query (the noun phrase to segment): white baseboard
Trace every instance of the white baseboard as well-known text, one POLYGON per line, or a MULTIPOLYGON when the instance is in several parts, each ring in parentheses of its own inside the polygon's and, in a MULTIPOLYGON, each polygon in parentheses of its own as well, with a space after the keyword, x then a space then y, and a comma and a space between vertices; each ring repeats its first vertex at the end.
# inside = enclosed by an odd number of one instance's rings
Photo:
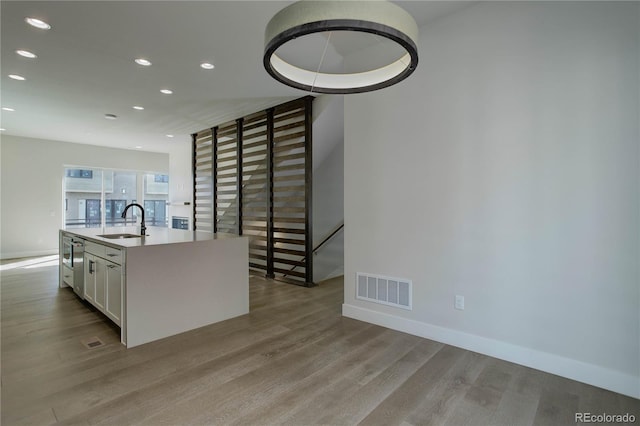
POLYGON ((43 250, 36 251, 14 252, 6 252, 0 253, 0 259, 4 260, 9 259, 14 259, 30 257, 45 256, 49 255, 58 254, 59 249, 55 249, 43 250))
POLYGON ((635 398, 640 398, 640 378, 580 361, 508 343, 412 320, 391 315, 348 304, 342 304, 342 310, 343 316, 367 322, 472 351, 546 372, 609 390, 635 398))

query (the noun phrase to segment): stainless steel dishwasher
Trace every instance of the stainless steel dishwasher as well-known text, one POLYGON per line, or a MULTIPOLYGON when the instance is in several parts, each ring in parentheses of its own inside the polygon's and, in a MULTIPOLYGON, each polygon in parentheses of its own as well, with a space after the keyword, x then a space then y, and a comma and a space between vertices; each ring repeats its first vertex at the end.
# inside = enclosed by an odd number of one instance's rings
POLYGON ((72 287, 74 291, 80 298, 84 299, 84 240, 66 235, 62 238, 63 252, 63 279, 65 283, 72 287))

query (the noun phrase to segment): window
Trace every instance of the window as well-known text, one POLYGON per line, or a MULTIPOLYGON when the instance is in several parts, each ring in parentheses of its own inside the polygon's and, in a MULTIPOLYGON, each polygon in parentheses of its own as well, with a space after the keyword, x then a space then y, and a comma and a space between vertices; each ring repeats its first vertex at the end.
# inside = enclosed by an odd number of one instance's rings
POLYGON ((105 169, 89 168, 64 168, 64 210, 65 228, 118 227, 135 225, 139 215, 138 209, 133 208, 129 210, 126 219, 121 218, 122 213, 127 205, 137 201, 145 207, 145 218, 147 226, 167 226, 167 214, 168 186, 169 176, 165 174, 158 174, 135 171, 125 171, 105 169))
POLYGON ((125 226, 125 220, 121 216, 127 204, 127 200, 106 200, 105 207, 106 220, 105 222, 106 226, 125 226))
POLYGON ((166 201, 160 200, 144 200, 145 216, 145 221, 148 226, 156 226, 167 227, 166 201))
POLYGON ((112 177, 112 184, 110 188, 106 188, 104 192, 105 202, 105 227, 112 227, 133 226, 136 219, 132 215, 134 209, 130 209, 126 220, 121 217, 121 215, 127 205, 134 202, 137 198, 138 173, 130 171, 114 171, 110 174, 112 177))
POLYGON ((92 179, 93 177, 93 171, 91 170, 75 169, 67 169, 66 172, 66 177, 92 179))
POLYGON ((65 228, 75 228, 97 227, 101 226, 102 220, 101 202, 102 198, 103 182, 103 171, 98 169, 65 169, 65 175, 64 186, 66 203, 64 215, 65 219, 65 228))
POLYGON ((169 176, 161 174, 145 174, 144 181, 144 197, 145 219, 147 225, 154 226, 168 227, 168 217, 167 206, 169 190, 169 176))
POLYGON ((85 215, 87 227, 99 227, 101 224, 101 199, 87 199, 85 203, 85 215))

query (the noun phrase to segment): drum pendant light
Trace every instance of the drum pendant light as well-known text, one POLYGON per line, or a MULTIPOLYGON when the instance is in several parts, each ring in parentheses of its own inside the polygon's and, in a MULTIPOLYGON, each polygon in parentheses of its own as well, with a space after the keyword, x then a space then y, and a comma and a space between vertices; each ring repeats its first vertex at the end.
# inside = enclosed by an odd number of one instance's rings
POLYGON ((265 31, 265 43, 263 64, 267 72, 275 79, 289 86, 314 93, 345 94, 366 92, 376 90, 396 84, 406 78, 416 69, 418 62, 417 42, 418 36, 418 27, 412 16, 400 7, 387 1, 310 1, 297 1, 279 12, 269 22, 265 31), (374 34, 379 40, 391 41, 402 54, 383 65, 352 72, 321 72, 324 58, 332 32, 342 31, 374 34), (318 33, 325 33, 327 44, 317 61, 318 67, 305 67, 290 59, 286 60, 278 54, 278 49, 289 43, 294 43, 297 38, 318 33))

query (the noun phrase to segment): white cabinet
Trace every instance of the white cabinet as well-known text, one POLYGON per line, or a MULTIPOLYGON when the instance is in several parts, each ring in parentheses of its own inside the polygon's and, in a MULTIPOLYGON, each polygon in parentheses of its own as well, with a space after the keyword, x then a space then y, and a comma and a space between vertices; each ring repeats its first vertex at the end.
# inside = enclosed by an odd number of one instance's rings
POLYGON ((94 304, 100 311, 104 312, 105 306, 105 279, 106 265, 104 260, 96 256, 95 266, 95 270, 93 275, 95 278, 95 289, 94 304))
POLYGON ((97 267, 96 256, 89 253, 85 252, 84 259, 85 268, 84 273, 84 299, 95 305, 94 299, 95 301, 96 276, 97 274, 96 271, 97 267))
POLYGON ((123 298, 123 291, 124 277, 122 265, 122 254, 120 249, 110 247, 94 243, 88 243, 85 248, 85 299, 93 305, 118 325, 122 326, 123 298))
POLYGON ((105 293, 106 297, 105 314, 118 325, 121 325, 122 310, 123 302, 122 298, 123 290, 123 273, 121 265, 116 264, 112 262, 106 262, 106 289, 105 293))

